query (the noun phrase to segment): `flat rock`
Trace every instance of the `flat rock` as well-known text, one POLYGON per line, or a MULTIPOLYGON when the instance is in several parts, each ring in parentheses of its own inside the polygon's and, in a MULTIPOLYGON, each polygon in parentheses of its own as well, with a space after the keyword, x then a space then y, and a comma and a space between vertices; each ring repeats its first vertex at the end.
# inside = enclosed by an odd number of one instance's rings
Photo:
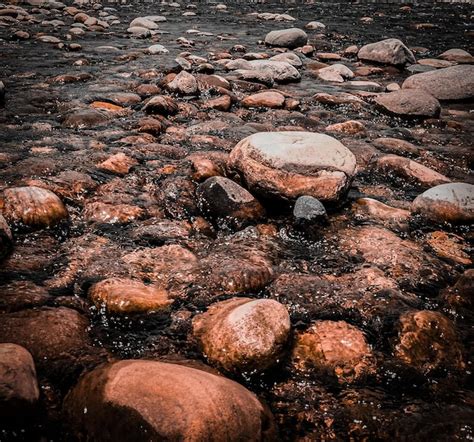
POLYGON ((474 65, 459 65, 413 75, 407 78, 402 85, 402 89, 422 89, 429 93, 439 100, 462 100, 474 97, 474 65))
POLYGON ((290 332, 290 319, 286 308, 281 304, 275 301, 265 299, 255 300, 248 298, 234 298, 211 305, 207 312, 196 317, 193 321, 193 333, 200 343, 204 352, 208 359, 229 371, 261 371, 275 364, 282 353, 290 332))
POLYGON ((441 106, 437 99, 430 94, 421 89, 405 89, 385 94, 381 94, 374 98, 375 103, 386 112, 390 114, 403 117, 432 118, 438 117, 441 111, 441 106))
POLYGON ((98 309, 104 309, 107 313, 120 314, 147 313, 163 310, 167 308, 172 302, 167 293, 164 289, 151 285, 146 285, 140 281, 130 279, 116 278, 110 278, 101 281, 93 285, 89 290, 89 297, 98 309))
POLYGON ((125 360, 105 365, 85 375, 69 394, 65 402, 65 412, 75 435, 100 442, 115 440, 127 441, 148 440, 271 440, 275 437, 273 420, 271 414, 259 401, 254 394, 235 382, 208 372, 182 365, 143 360, 125 360))
POLYGON ((408 63, 412 64, 417 62, 412 52, 399 40, 394 38, 388 39, 366 45, 361 48, 358 53, 358 58, 365 61, 369 61, 393 65, 404 65, 408 63))
POLYGON ((309 195, 324 201, 334 201, 340 198, 349 185, 355 172, 356 163, 354 155, 342 144, 333 138, 326 135, 306 132, 268 132, 251 135, 236 145, 230 155, 230 165, 241 174, 250 189, 267 197, 293 199, 303 195, 309 195))
POLYGON ((255 107, 279 108, 283 107, 286 98, 281 93, 272 91, 265 91, 245 97, 241 102, 242 106, 250 108, 255 107))
POLYGON ((379 158, 376 163, 378 168, 384 171, 406 179, 418 185, 426 187, 430 187, 450 182, 449 178, 415 161, 396 155, 386 155, 379 158))
POLYGON ((450 183, 436 186, 429 189, 417 197, 412 204, 412 211, 436 222, 444 222, 466 224, 470 224, 474 222, 474 185, 466 183, 450 183))

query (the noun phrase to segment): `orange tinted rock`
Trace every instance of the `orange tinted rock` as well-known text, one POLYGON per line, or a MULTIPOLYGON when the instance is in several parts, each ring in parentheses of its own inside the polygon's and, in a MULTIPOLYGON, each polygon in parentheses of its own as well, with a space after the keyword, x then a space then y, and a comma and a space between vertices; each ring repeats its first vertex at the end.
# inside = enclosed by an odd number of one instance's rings
POLYGON ((267 91, 269 92, 262 92, 252 95, 245 97, 241 102, 242 106, 247 107, 260 107, 275 108, 279 108, 283 107, 285 101, 285 97, 281 94, 277 92, 267 91))
POLYGON ((89 221, 103 223, 126 223, 143 217, 145 213, 144 209, 137 206, 122 204, 111 204, 100 202, 92 202, 85 205, 83 214, 85 219, 89 221))
POLYGON ((292 356, 293 363, 298 370, 306 371, 316 370, 332 376, 336 376, 339 382, 351 382, 361 378, 370 372, 374 372, 372 351, 365 338, 364 334, 357 328, 343 321, 318 321, 306 331, 298 334, 292 356))
POLYGON ((109 112, 116 113, 124 112, 124 108, 115 104, 109 103, 108 102, 94 101, 90 106, 95 109, 97 109, 104 110, 109 112))
POLYGON ((227 95, 223 95, 223 96, 212 99, 205 102, 204 102, 202 107, 205 109, 213 109, 225 112, 229 110, 232 104, 232 98, 227 95))
POLYGON ((193 323, 193 332, 208 359, 229 371, 244 371, 263 370, 275 364, 282 353, 290 332, 290 319, 286 308, 281 304, 275 301, 266 299, 254 300, 247 298, 234 298, 211 305, 207 312, 194 318, 193 323))
POLYGON ((151 285, 146 285, 139 281, 130 279, 110 278, 101 281, 95 284, 90 288, 89 293, 90 298, 98 308, 104 308, 107 312, 120 314, 139 313, 145 313, 162 310, 168 307, 173 302, 168 297, 167 293, 164 289, 151 285))
POLYGON ((434 232, 430 232, 427 236, 426 242, 430 247, 439 257, 464 265, 471 265, 472 261, 469 255, 469 246, 463 242, 463 238, 459 236, 441 231, 436 231, 434 232))
POLYGON ((98 442, 114 440, 132 441, 143 440, 170 440, 211 441, 232 440, 269 441, 276 437, 271 414, 252 393, 233 381, 207 372, 186 366, 155 361, 137 360, 125 360, 105 365, 91 372, 82 378, 66 399, 65 409, 68 419, 75 434, 98 442))
POLYGON ((450 320, 440 313, 432 311, 423 310, 421 311, 414 311, 406 313, 400 317, 400 329, 396 343, 394 348, 395 356, 403 362, 425 373, 428 373, 439 368, 462 369, 464 365, 462 358, 462 350, 454 326, 450 320))
POLYGON ((96 165, 98 168, 104 170, 120 175, 124 175, 128 173, 132 167, 138 164, 136 160, 128 156, 123 153, 118 153, 113 155, 106 160, 96 165))
POLYGON ((68 218, 68 211, 60 199, 52 192, 48 190, 33 186, 27 187, 6 188, 0 201, 0 208, 5 218, 8 222, 34 228, 42 228, 54 226, 59 222, 68 218))
POLYGON ((326 127, 325 130, 328 131, 340 132, 353 135, 358 134, 365 133, 366 129, 363 123, 354 120, 350 120, 345 122, 333 124, 326 127))

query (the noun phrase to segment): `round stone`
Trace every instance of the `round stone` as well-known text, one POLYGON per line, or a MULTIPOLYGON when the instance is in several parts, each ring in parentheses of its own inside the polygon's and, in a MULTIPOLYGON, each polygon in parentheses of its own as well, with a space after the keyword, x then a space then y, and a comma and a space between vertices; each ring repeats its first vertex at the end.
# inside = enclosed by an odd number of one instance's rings
POLYGON ((412 211, 421 215, 433 221, 466 224, 474 223, 474 185, 466 183, 449 183, 439 185, 427 190, 416 198, 412 204, 412 211))
POLYGON ((260 371, 264 370, 277 362, 288 339, 291 325, 289 315, 285 307, 276 301, 267 299, 254 300, 249 298, 234 298, 213 304, 207 312, 196 317, 193 322, 193 332, 200 343, 205 354, 209 360, 229 371, 234 371, 238 372, 255 370, 260 371))
POLYGON ((272 414, 260 402, 254 394, 235 382, 208 372, 182 365, 145 360, 125 360, 101 366, 84 376, 65 399, 65 413, 75 435, 88 440, 103 442, 114 440, 128 441, 149 440, 201 441, 214 440, 272 440, 276 437, 272 414))
POLYGON ((327 135, 307 132, 264 132, 254 134, 239 142, 231 152, 229 161, 232 167, 239 172, 250 189, 268 198, 287 199, 295 199, 303 195, 309 195, 324 201, 334 201, 339 199, 349 186, 356 170, 356 161, 354 155, 339 141, 327 135))

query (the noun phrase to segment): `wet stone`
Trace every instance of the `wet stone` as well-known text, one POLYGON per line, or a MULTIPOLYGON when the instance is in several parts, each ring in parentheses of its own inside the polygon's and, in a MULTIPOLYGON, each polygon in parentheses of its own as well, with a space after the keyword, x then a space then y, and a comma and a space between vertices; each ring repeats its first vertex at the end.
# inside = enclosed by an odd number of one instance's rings
POLYGON ((262 371, 278 362, 289 336, 290 328, 290 319, 285 307, 273 300, 253 300, 249 298, 234 298, 211 305, 207 312, 194 318, 193 323, 193 334, 199 342, 208 360, 230 371, 240 372, 245 371, 262 371))
POLYGON ((376 104, 380 106, 383 110, 391 114, 404 117, 410 117, 431 118, 439 116, 441 109, 439 102, 432 96, 422 90, 412 89, 408 90, 401 90, 377 96, 374 100, 376 104))
POLYGON ((32 356, 25 348, 15 344, 4 343, 0 345, 0 408, 1 412, 0 423, 6 424, 8 419, 19 420, 28 418, 35 411, 39 398, 39 391, 34 362, 32 356))
POLYGON ((105 309, 106 313, 117 314, 149 313, 166 309, 172 302, 168 297, 167 292, 161 288, 150 285, 146 285, 139 281, 130 279, 110 278, 93 285, 89 290, 89 297, 98 309, 105 309))
POLYGON ((362 331, 343 321, 318 321, 307 330, 298 334, 292 355, 292 362, 298 370, 307 371, 315 370, 323 375, 336 377, 340 383, 359 381, 369 374, 374 372, 374 360, 371 349, 362 331))
POLYGON ((323 204, 317 199, 313 197, 309 196, 301 196, 296 200, 293 211, 293 215, 297 223, 306 224, 306 223, 310 224, 315 223, 326 220, 327 216, 326 210, 323 204))
POLYGON ((223 377, 189 366, 142 360, 126 360, 107 364, 89 373, 82 378, 66 399, 65 412, 75 435, 85 435, 92 440, 103 441, 118 439, 133 441, 148 438, 156 439, 223 440, 229 436, 244 440, 270 440, 276 436, 271 414, 260 402, 255 395, 237 383, 223 377))
POLYGON ((347 188, 355 171, 355 159, 352 153, 341 143, 327 135, 302 132, 274 132, 270 133, 257 133, 239 142, 230 154, 230 165, 241 174, 250 189, 268 198, 293 199, 303 195, 309 195, 324 201, 331 201, 338 200, 347 188))
POLYGON ((198 198, 199 204, 204 215, 217 219, 219 225, 240 226, 253 222, 263 217, 265 211, 261 205, 248 191, 231 180, 223 177, 210 177, 203 183, 199 185, 196 191, 198 198))
POLYGON ((413 201, 412 208, 413 212, 421 215, 431 220, 442 223, 443 222, 466 224, 471 224, 474 220, 474 185, 466 183, 450 183, 436 186, 429 189, 420 195, 413 201))
POLYGON ((307 42, 308 37, 306 33, 302 30, 297 28, 288 29, 276 31, 272 31, 266 35, 265 39, 265 43, 271 46, 286 47, 292 49, 297 47, 304 46, 307 42))
POLYGON ((359 51, 357 55, 362 60, 394 65, 403 65, 409 63, 416 63, 416 60, 412 52, 398 39, 391 38, 363 46, 359 51))

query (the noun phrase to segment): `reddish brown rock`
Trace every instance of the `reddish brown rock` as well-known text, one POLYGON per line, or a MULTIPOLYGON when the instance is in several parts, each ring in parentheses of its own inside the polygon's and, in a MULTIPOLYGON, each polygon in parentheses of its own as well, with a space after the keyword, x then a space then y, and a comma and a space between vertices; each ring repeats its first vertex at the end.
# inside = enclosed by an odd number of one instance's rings
POLYGON ((252 95, 245 97, 241 102, 242 106, 250 108, 255 107, 280 108, 283 107, 285 101, 285 97, 281 94, 277 92, 271 91, 266 92, 262 92, 252 95))
POLYGON ((366 129, 364 124, 358 121, 352 120, 343 122, 330 125, 325 128, 326 131, 340 132, 352 135, 365 133, 366 129))
POLYGON ((95 109, 79 109, 81 110, 74 111, 67 115, 63 122, 63 126, 70 128, 75 128, 80 129, 89 128, 105 124, 110 120, 110 116, 105 112, 95 109))
POLYGON ((198 91, 198 84, 196 78, 191 74, 185 71, 181 71, 172 81, 167 84, 167 88, 171 91, 181 95, 195 95, 198 91))
POLYGON ((428 234, 426 238, 426 242, 436 255, 443 259, 463 265, 472 265, 472 261, 469 254, 469 246, 463 242, 463 238, 457 235, 451 234, 441 231, 435 231, 428 234))
POLYGON ((125 204, 112 204, 100 202, 90 202, 85 205, 83 215, 85 219, 92 222, 107 223, 126 223, 143 217, 145 213, 144 209, 137 206, 125 204))
POLYGON ((208 101, 204 102, 202 107, 205 109, 213 109, 221 111, 226 112, 230 110, 232 104, 232 100, 230 96, 226 95, 223 95, 223 96, 208 100, 208 101))
POLYGON ((198 369, 185 366, 154 361, 136 360, 125 360, 105 365, 89 373, 82 378, 65 400, 65 411, 75 435, 98 441, 121 440, 125 441, 148 440, 182 440, 209 441, 232 440, 269 441, 276 437, 271 414, 252 393, 233 381, 198 369))
POLYGON ((124 175, 128 173, 132 167, 138 164, 138 163, 135 159, 128 156, 123 153, 118 153, 113 155, 106 160, 96 165, 99 169, 114 173, 118 175, 124 175))
POLYGON ((162 95, 157 95, 148 100, 143 109, 146 113, 151 114, 159 114, 164 116, 175 115, 178 111, 178 105, 174 99, 170 97, 162 95))
POLYGON ((198 340, 208 360, 230 371, 261 371, 275 364, 282 353, 289 336, 290 328, 290 319, 286 308, 276 301, 264 299, 254 300, 247 298, 234 298, 211 305, 207 312, 195 317, 193 321, 193 334, 198 340))
POLYGON ((60 199, 52 192, 48 190, 33 186, 27 187, 18 187, 5 189, 0 200, 0 208, 6 220, 11 223, 33 228, 44 228, 51 227, 68 218, 68 211, 60 199))
POLYGON ((29 415, 33 412, 39 398, 39 391, 34 362, 32 356, 25 348, 15 344, 5 343, 0 345, 0 423, 6 419, 21 420, 27 419, 29 415))
POLYGON ((377 167, 383 171, 408 180, 420 186, 429 187, 450 182, 450 179, 443 175, 419 163, 409 159, 395 155, 386 155, 381 157, 377 161, 377 167))
POLYGON ((320 373, 336 377, 340 383, 352 382, 361 379, 366 375, 374 371, 373 358, 372 352, 362 331, 344 321, 318 321, 307 330, 298 334, 292 356, 292 361, 297 370, 308 371, 315 370, 320 373))
POLYGON ((408 228, 408 221, 411 215, 410 211, 389 206, 381 202, 371 198, 360 198, 352 205, 357 218, 366 219, 378 222, 389 227, 395 227, 404 230, 408 228))
POLYGON ((440 313, 432 311, 423 310, 421 311, 413 311, 406 313, 400 317, 400 328, 397 340, 394 347, 394 353, 396 357, 406 364, 411 366, 426 374, 432 372, 437 369, 444 368, 461 370, 464 366, 461 346, 456 333, 454 326, 450 320, 440 313))
POLYGON ((17 344, 26 348, 32 355, 39 373, 49 378, 54 379, 61 383, 67 383, 84 369, 98 363, 104 355, 103 351, 93 346, 87 332, 89 325, 87 319, 74 310, 67 308, 62 307, 58 308, 43 308, 32 310, 23 310, 19 312, 4 314, 0 323, 0 342, 17 344))
POLYGON ((167 292, 162 288, 151 285, 146 285, 139 281, 130 279, 110 278, 101 281, 93 285, 89 290, 89 296, 93 303, 100 309, 104 308, 106 312, 120 314, 147 313, 165 309, 173 302, 169 298, 167 292))
POLYGON ((399 40, 394 38, 388 39, 366 45, 361 48, 358 53, 358 58, 362 60, 394 65, 403 65, 409 63, 416 63, 416 60, 412 52, 399 40))

